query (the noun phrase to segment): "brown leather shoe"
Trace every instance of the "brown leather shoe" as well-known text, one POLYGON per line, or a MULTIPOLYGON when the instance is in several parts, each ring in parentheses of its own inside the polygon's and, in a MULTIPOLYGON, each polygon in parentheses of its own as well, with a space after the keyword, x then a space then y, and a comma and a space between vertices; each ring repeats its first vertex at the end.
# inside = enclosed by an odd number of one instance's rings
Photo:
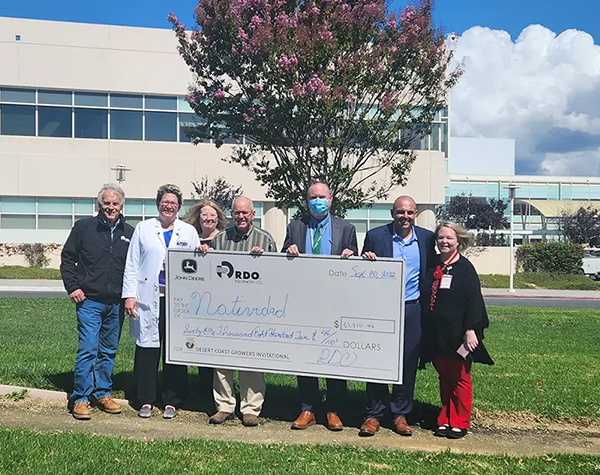
POLYGON ((242 423, 244 426, 251 427, 258 426, 259 422, 257 416, 252 414, 243 414, 242 419, 242 423))
POLYGON ((411 436, 412 434, 412 430, 408 424, 405 418, 406 417, 399 415, 401 416, 397 416, 394 420, 395 432, 403 436, 411 436))
POLYGON ((367 437, 374 436, 379 429, 380 425, 379 421, 371 417, 366 419, 360 428, 359 436, 363 437, 367 437))
POLYGON ((217 413, 210 417, 209 422, 211 424, 222 424, 227 421, 233 419, 233 414, 228 412, 222 411, 218 411, 217 413))
POLYGON ((120 405, 114 401, 112 397, 108 396, 97 400, 95 405, 100 409, 105 412, 112 414, 118 414, 122 412, 122 409, 120 405))
POLYGON ((86 401, 76 402, 72 410, 72 414, 75 419, 82 420, 87 420, 91 419, 91 414, 88 402, 86 401))
POLYGON ((303 430, 316 423, 316 419, 313 413, 309 411, 303 411, 293 423, 290 429, 299 430, 303 430))
POLYGON ((333 413, 327 413, 327 428, 331 431, 339 431, 343 430, 343 424, 341 420, 337 414, 333 413))

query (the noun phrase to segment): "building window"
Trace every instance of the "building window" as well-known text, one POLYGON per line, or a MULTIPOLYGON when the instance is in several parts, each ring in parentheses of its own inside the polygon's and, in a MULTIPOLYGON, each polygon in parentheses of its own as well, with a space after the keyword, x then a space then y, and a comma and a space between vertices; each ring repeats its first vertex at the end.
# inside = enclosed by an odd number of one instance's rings
POLYGON ((162 141, 173 142, 177 141, 177 130, 178 126, 177 121, 177 114, 164 112, 146 112, 145 135, 145 141, 162 141))
POLYGON ((152 96, 146 95, 145 110, 158 110, 173 111, 177 111, 177 103, 178 105, 177 97, 167 96, 152 96))
POLYGON ((6 88, 2 88, 0 91, 0 99, 4 102, 18 103, 35 104, 35 89, 6 88))
POLYGON ((36 202, 35 198, 21 197, 3 197, 0 202, 1 206, 2 213, 10 212, 11 213, 35 213, 36 209, 36 202))
POLYGON ((121 94, 111 93, 110 98, 110 108, 133 109, 143 109, 143 95, 135 95, 121 94))
POLYGON ((191 142, 190 136, 188 134, 203 120, 194 114, 184 113, 179 113, 179 142, 191 142))
POLYGON ((38 110, 38 135, 45 137, 72 137, 72 112, 71 108, 57 107, 46 107, 40 106, 38 110))
POLYGON ((56 198, 39 198, 38 201, 38 213, 49 213, 72 214, 72 199, 56 198))
POLYGON ((72 216, 63 216, 51 215, 47 216, 41 215, 38 218, 38 229, 59 230, 66 230, 71 229, 73 225, 72 216))
MULTIPOLYGON (((7 135, 77 138, 162 141, 171 142, 191 142, 188 134, 201 119, 197 117, 183 96, 169 96, 60 90, 42 89, 8 88, 0 88, 0 134, 7 135)), ((225 143, 243 143, 243 138, 228 138, 225 143)))
POLYGON ((4 135, 35 136, 35 106, 2 105, 0 108, 0 133, 4 135))
POLYGON ((89 109, 75 108, 75 137, 80 138, 103 139, 108 138, 108 111, 101 109, 89 109))
POLYGON ((142 140, 143 126, 143 113, 139 111, 111 110, 110 113, 110 138, 120 140, 142 140))
POLYGON ((5 229, 36 229, 36 222, 35 215, 27 215, 5 214, 3 212, 0 222, 0 228, 5 229))
POLYGON ((78 106, 103 107, 108 107, 108 93, 76 92, 75 93, 75 105, 78 106))
POLYGON ((75 213, 81 215, 90 216, 94 214, 96 209, 96 199, 74 199, 74 209, 75 213))
POLYGON ((72 95, 71 91, 63 91, 43 90, 38 90, 38 104, 63 105, 72 106, 72 95))

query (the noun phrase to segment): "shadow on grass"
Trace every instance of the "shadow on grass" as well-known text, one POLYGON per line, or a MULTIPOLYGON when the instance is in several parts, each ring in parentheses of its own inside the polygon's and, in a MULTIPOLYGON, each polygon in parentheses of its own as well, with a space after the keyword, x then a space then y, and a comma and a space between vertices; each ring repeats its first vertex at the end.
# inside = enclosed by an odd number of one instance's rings
MULTIPOLYGON (((266 396, 261 416, 265 418, 278 421, 293 422, 300 413, 301 403, 296 385, 268 383, 266 396)), ((191 367, 188 370, 188 386, 187 396, 183 405, 182 409, 203 413, 210 416, 216 412, 212 390, 212 370, 206 369, 199 371, 191 367)), ((347 404, 341 408, 340 414, 345 426, 359 428, 364 421, 367 399, 364 383, 350 381, 348 391, 347 404)), ((135 380, 133 371, 113 373, 113 397, 127 399, 135 410, 139 409, 136 399, 135 380)), ((418 424, 425 429, 434 429, 437 425, 437 418, 439 411, 439 407, 417 400, 414 404, 414 409, 407 419, 410 425, 418 424)), ((73 371, 45 376, 54 387, 65 392, 70 396, 73 390, 73 371)), ((325 423, 326 417, 323 406, 315 409, 318 424, 325 423)), ((239 395, 238 386, 236 381, 236 394, 238 413, 239 417, 239 395)), ((160 394, 158 394, 156 403, 157 407, 163 407, 160 394)), ((159 373, 158 387, 160 392, 162 384, 162 373, 159 373)), ((323 388, 320 395, 324 401, 326 393, 323 388)), ((391 427, 393 423, 384 420, 384 425, 391 427)))

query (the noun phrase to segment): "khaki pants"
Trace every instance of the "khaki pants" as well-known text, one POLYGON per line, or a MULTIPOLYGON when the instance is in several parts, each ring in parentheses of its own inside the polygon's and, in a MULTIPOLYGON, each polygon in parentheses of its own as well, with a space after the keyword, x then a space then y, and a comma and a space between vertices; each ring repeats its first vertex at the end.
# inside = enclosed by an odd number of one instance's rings
MULTIPOLYGON (((266 385, 263 373, 257 372, 239 371, 240 401, 240 410, 242 414, 250 414, 258 416, 261 411, 266 390, 266 385)), ((217 411, 221 411, 231 413, 235 412, 236 402, 234 391, 233 374, 233 370, 219 369, 215 369, 213 381, 213 394, 217 411)))

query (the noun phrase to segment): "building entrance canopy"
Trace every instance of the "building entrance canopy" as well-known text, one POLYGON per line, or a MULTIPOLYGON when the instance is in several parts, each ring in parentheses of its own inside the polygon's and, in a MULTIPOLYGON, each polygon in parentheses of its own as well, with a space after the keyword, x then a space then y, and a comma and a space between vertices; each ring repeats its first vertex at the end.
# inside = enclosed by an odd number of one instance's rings
POLYGON ((600 201, 593 201, 575 200, 571 201, 563 200, 549 200, 527 199, 516 199, 515 202, 529 205, 538 210, 543 217, 548 219, 561 217, 565 214, 572 214, 577 212, 581 208, 588 208, 600 210, 600 201))

